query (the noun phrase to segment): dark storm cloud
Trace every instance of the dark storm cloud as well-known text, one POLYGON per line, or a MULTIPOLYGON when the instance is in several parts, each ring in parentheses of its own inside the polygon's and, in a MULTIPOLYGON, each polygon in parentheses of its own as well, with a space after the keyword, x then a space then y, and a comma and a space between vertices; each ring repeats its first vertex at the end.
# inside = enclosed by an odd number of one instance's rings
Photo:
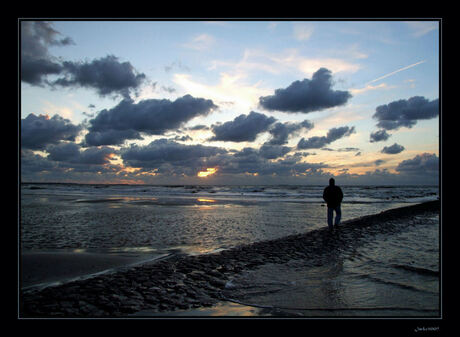
POLYGON ((345 127, 333 128, 329 130, 326 136, 318 136, 312 137, 306 140, 302 138, 297 145, 298 149, 302 149, 321 148, 328 144, 329 144, 339 139, 350 135, 356 131, 354 127, 343 126, 345 127))
POLYGON ((299 153, 288 155, 275 161, 271 159, 279 158, 289 152, 290 147, 271 145, 265 145, 261 149, 247 148, 240 150, 227 151, 223 148, 199 145, 189 145, 181 144, 171 140, 161 139, 152 142, 148 145, 144 146, 133 145, 121 151, 121 157, 127 166, 140 168, 144 171, 155 169, 160 173, 165 175, 178 174, 185 174, 194 177, 200 171, 210 167, 218 168, 218 174, 234 174, 241 175, 258 173, 260 175, 290 175, 294 172, 304 172, 308 170, 319 170, 328 165, 304 163, 300 162, 305 154, 299 153))
POLYGON ((141 101, 137 103, 130 99, 126 99, 110 110, 105 109, 99 112, 95 118, 89 121, 89 132, 86 136, 85 140, 88 145, 109 145, 121 144, 127 139, 140 139, 140 133, 152 135, 159 135, 163 134, 167 131, 176 129, 195 117, 200 116, 205 116, 218 107, 212 101, 201 98, 195 98, 189 95, 186 95, 173 101, 165 99, 150 99, 141 101))
POLYGON ((56 145, 51 145, 46 148, 46 150, 48 153, 48 159, 55 161, 70 161, 75 159, 79 157, 80 153, 80 146, 72 142, 68 143, 63 143, 56 145))
POLYGON ((382 105, 377 107, 373 117, 378 120, 377 127, 387 130, 399 129, 401 127, 406 127, 410 128, 416 124, 418 120, 422 120, 435 118, 439 113, 439 98, 431 101, 421 96, 414 96, 407 100, 401 99, 403 100, 394 101, 386 105, 382 105))
POLYGON ((263 144, 259 150, 259 153, 263 158, 268 159, 275 159, 283 156, 288 153, 291 149, 292 148, 285 146, 277 145, 263 144))
POLYGON ((71 143, 61 143, 57 145, 51 145, 46 148, 46 150, 48 153, 48 159, 53 161, 64 162, 74 164, 101 165, 109 163, 110 156, 115 153, 115 150, 109 147, 94 148, 90 148, 80 152, 80 146, 74 143, 70 142, 71 143))
POLYGON ((394 144, 388 147, 384 147, 381 151, 382 153, 391 154, 397 154, 401 152, 405 149, 404 146, 400 145, 396 143, 394 143, 394 144))
POLYGON ((34 154, 32 150, 25 149, 21 149, 21 176, 47 171, 53 171, 57 166, 55 162, 48 160, 48 159, 36 154, 34 154))
MULTIPOLYGON (((304 173, 308 170, 311 174, 323 168, 327 167, 327 165, 320 163, 309 163, 301 162, 303 155, 299 153, 293 155, 289 155, 284 158, 280 158, 275 161, 267 159, 266 156, 267 152, 262 151, 252 148, 245 148, 240 151, 235 152, 233 155, 227 154, 221 154, 207 160, 208 164, 219 167, 219 172, 223 174, 254 174, 256 173, 261 176, 267 175, 290 176, 299 173, 304 173)), ((278 148, 287 148, 282 146, 281 146, 278 148)))
POLYGON ((120 62, 116 56, 108 55, 108 56, 88 62, 70 62, 66 61, 62 63, 62 69, 65 77, 58 79, 51 84, 67 87, 71 86, 76 87, 94 88, 102 96, 117 93, 121 94, 126 97, 129 96, 129 90, 138 88, 146 78, 146 75, 142 73, 137 73, 133 66, 128 62, 120 62))
POLYGON ((307 120, 300 123, 296 123, 284 122, 286 123, 277 122, 269 131, 273 138, 268 142, 271 145, 285 145, 288 141, 288 137, 303 128, 307 130, 307 131, 311 130, 314 126, 314 124, 307 120))
POLYGON ((439 173, 439 158, 435 155, 437 154, 422 153, 424 154, 417 155, 413 158, 400 162, 396 168, 396 171, 406 174, 415 175, 431 175, 439 173))
POLYGON ((262 97, 259 98, 259 104, 264 108, 268 110, 273 110, 287 112, 301 112, 305 113, 317 111, 342 105, 346 103, 352 96, 348 91, 344 91, 332 90, 332 79, 331 72, 325 68, 321 68, 314 73, 311 80, 307 79, 300 81, 294 81, 291 85, 284 89, 276 89, 274 95, 262 97))
POLYGON ((370 134, 370 142, 376 142, 383 141, 387 140, 390 136, 386 131, 387 130, 379 130, 375 132, 370 134))
POLYGON ((85 137, 84 146, 89 146, 112 145, 121 145, 128 139, 138 139, 142 140, 143 138, 140 133, 136 131, 131 129, 125 130, 117 130, 109 129, 111 130, 97 131, 92 131, 88 133, 85 137))
POLYGON ((220 125, 212 125, 212 131, 214 132, 215 136, 210 139, 216 141, 230 141, 235 142, 254 141, 258 135, 258 134, 268 130, 269 126, 276 121, 276 119, 257 112, 251 111, 249 115, 243 114, 237 117, 232 121, 227 122, 220 125))
POLYGON ((115 150, 109 147, 105 147, 97 148, 93 147, 85 150, 81 152, 79 157, 75 161, 75 163, 94 165, 99 165, 108 164, 111 157, 115 152, 115 150))
POLYGON ((121 152, 121 156, 125 163, 126 163, 133 167, 142 167, 155 168, 166 163, 174 164, 180 166, 195 166, 194 162, 198 161, 201 159, 210 157, 220 153, 226 153, 227 151, 221 148, 201 145, 186 145, 175 142, 171 140, 163 139, 158 139, 145 146, 132 145, 121 152))
POLYGON ((67 140, 74 141, 76 136, 78 135, 81 130, 81 126, 74 125, 67 119, 65 119, 58 115, 55 115, 51 118, 45 115, 41 115, 37 116, 33 114, 29 114, 26 118, 21 120, 21 147, 35 150, 44 149, 49 144, 56 144, 62 140, 67 140))
POLYGON ((63 61, 49 54, 48 50, 49 46, 63 46, 74 44, 71 38, 66 37, 58 40, 60 33, 52 28, 52 23, 39 21, 22 21, 21 26, 21 80, 32 85, 43 85, 71 87, 82 87, 95 89, 102 96, 112 94, 119 94, 128 97, 130 90, 136 90, 146 79, 146 74, 138 73, 129 62, 120 62, 116 56, 111 55, 88 62, 63 61), (46 80, 47 75, 63 76, 53 81, 46 80))
POLYGON ((51 23, 39 21, 21 21, 21 80, 32 85, 42 85, 44 77, 51 74, 59 74, 62 70, 62 66, 59 61, 48 53, 48 46, 64 46, 74 43, 69 37, 58 39, 60 33, 53 29, 51 23))

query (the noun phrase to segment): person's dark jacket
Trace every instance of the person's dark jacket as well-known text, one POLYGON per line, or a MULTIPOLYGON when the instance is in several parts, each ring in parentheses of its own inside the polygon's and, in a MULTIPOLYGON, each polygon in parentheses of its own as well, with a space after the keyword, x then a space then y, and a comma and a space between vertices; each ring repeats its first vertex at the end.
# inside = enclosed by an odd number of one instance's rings
POLYGON ((324 190, 323 194, 323 198, 327 204, 327 207, 331 208, 335 208, 341 204, 343 198, 343 194, 341 188, 337 186, 333 185, 328 185, 324 190))

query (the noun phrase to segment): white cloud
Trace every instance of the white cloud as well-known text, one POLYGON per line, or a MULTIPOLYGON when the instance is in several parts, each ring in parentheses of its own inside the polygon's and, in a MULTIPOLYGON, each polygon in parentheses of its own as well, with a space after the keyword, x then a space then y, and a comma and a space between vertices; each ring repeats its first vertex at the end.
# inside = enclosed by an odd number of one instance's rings
POLYGON ((184 46, 184 47, 196 50, 201 51, 211 48, 214 44, 216 39, 212 36, 204 33, 196 36, 190 41, 182 45, 184 46))
POLYGON ((312 58, 301 56, 296 49, 288 49, 278 54, 271 53, 255 49, 246 49, 241 60, 235 62, 214 60, 210 69, 214 70, 220 67, 226 67, 238 73, 242 72, 247 73, 251 71, 264 71, 273 74, 280 74, 290 72, 296 73, 301 72, 305 76, 310 76, 320 68, 324 67, 332 71, 333 74, 342 72, 347 73, 353 73, 357 71, 362 67, 358 64, 349 62, 339 58, 319 58, 321 57, 312 58))
POLYGON ((214 85, 201 83, 192 79, 192 77, 188 74, 175 74, 173 78, 173 82, 184 89, 184 91, 195 97, 204 97, 213 100, 214 103, 221 106, 223 105, 227 105, 232 102, 232 109, 234 109, 240 113, 249 113, 249 111, 257 106, 259 97, 270 94, 272 90, 260 88, 260 82, 253 84, 249 84, 244 81, 245 75, 241 73, 239 74, 233 75, 226 73, 220 73, 220 82, 214 85))
POLYGON ((297 68, 306 74, 310 75, 317 71, 319 68, 324 67, 330 70, 333 74, 343 72, 353 73, 359 70, 360 66, 357 64, 350 63, 346 61, 340 59, 332 58, 300 58, 296 60, 297 62, 297 68))
POLYGON ((309 40, 312 35, 314 31, 314 26, 310 23, 294 23, 294 36, 297 40, 302 41, 309 40))
MULTIPOLYGON (((56 114, 57 114, 64 118, 69 120, 73 118, 75 113, 74 109, 68 106, 63 106, 57 105, 49 101, 43 99, 42 103, 43 105, 42 109, 47 115, 52 116, 56 114)), ((74 107, 80 110, 84 109, 81 105, 75 102, 70 102, 74 107)))
POLYGON ((412 35, 415 37, 420 37, 434 30, 438 29, 439 25, 440 24, 436 21, 413 21, 409 22, 405 22, 410 28, 412 31, 412 35))
POLYGON ((385 89, 391 89, 396 87, 394 86, 389 86, 385 83, 380 83, 382 84, 376 85, 374 86, 369 84, 366 86, 362 88, 353 88, 348 90, 353 94, 351 95, 356 95, 364 93, 368 91, 374 90, 385 89))

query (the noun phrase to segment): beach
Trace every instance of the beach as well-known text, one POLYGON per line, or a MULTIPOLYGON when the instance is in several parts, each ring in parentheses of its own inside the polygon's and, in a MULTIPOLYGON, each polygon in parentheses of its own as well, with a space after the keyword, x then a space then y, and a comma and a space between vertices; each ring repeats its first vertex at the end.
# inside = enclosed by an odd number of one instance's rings
POLYGON ((46 263, 51 281, 74 276, 73 272, 82 266, 93 265, 93 269, 85 271, 86 277, 64 282, 50 282, 44 287, 30 287, 20 292, 20 317, 95 317, 113 318, 122 317, 194 317, 223 316, 316 317, 440 317, 439 299, 440 272, 439 259, 439 231, 440 201, 436 200, 418 204, 386 210, 379 213, 346 220, 331 233, 324 224, 310 231, 239 245, 227 249, 190 254, 183 250, 149 251, 149 255, 132 253, 124 257, 118 256, 109 261, 94 252, 76 256, 75 252, 57 256, 35 254, 23 257, 25 261, 35 261, 37 267, 47 259, 55 261, 62 259, 60 263, 46 263), (74 270, 61 275, 63 264, 74 270))

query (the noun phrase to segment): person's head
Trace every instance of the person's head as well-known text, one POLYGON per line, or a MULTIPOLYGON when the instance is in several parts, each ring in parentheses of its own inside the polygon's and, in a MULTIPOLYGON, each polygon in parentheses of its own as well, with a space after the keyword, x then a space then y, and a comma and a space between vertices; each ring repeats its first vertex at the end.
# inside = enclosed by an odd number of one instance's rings
POLYGON ((329 180, 329 184, 330 186, 334 186, 335 185, 335 181, 334 178, 330 178, 329 180))

